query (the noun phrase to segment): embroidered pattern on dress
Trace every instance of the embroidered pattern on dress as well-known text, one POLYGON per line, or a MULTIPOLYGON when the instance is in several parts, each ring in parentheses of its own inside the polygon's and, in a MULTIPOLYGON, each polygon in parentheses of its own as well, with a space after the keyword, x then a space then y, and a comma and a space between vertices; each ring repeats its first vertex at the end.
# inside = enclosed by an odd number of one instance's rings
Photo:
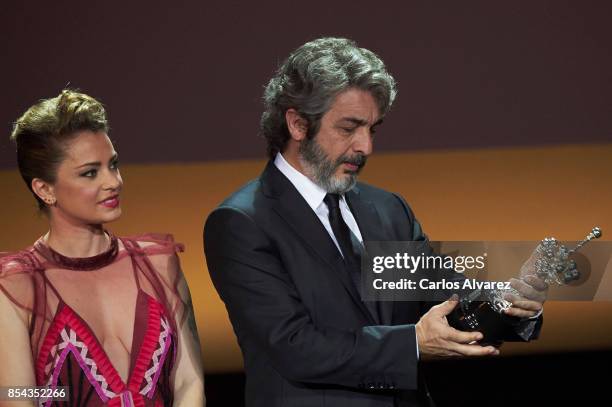
MULTIPOLYGON (((148 322, 145 337, 132 374, 127 384, 123 383, 112 366, 102 348, 100 348, 88 326, 83 324, 71 308, 65 305, 57 314, 48 332, 37 363, 39 382, 52 389, 57 387, 64 363, 71 353, 92 386, 102 401, 109 406, 144 407, 144 397, 154 400, 156 387, 168 355, 176 351, 172 328, 162 305, 148 295, 148 322)), ((40 399, 39 406, 49 407, 53 400, 49 399, 40 399)))
MULTIPOLYGON (((64 327, 60 332, 60 336, 62 341, 52 347, 50 353, 52 360, 45 368, 45 376, 48 376, 47 387, 54 389, 57 385, 57 381, 63 364, 69 353, 72 353, 75 359, 94 388, 102 400, 106 402, 117 395, 114 392, 108 389, 109 386, 105 378, 102 374, 98 374, 98 367, 95 361, 89 357, 89 350, 86 344, 82 341, 78 340, 76 332, 68 327, 64 327)), ((49 406, 52 401, 48 399, 40 400, 39 405, 49 406)))
POLYGON ((151 356, 152 365, 145 373, 144 378, 146 384, 140 392, 142 395, 146 395, 148 398, 152 398, 155 390, 155 386, 157 382, 170 347, 172 340, 170 325, 168 321, 165 317, 161 317, 160 320, 161 326, 161 330, 158 341, 158 346, 151 356))

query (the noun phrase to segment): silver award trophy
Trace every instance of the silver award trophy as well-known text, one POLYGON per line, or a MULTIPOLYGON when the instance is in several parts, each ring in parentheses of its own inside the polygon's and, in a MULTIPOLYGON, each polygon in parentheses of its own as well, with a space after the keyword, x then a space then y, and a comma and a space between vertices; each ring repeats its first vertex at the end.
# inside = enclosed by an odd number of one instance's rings
MULTIPOLYGON (((501 290, 475 290, 460 299, 459 304, 449 316, 450 325, 460 330, 467 331, 478 331, 484 334, 480 344, 499 344, 506 333, 520 322, 519 318, 506 315, 504 311, 511 307, 512 303, 505 298, 507 294, 521 296, 514 288, 501 290)), ((602 233, 600 227, 594 227, 590 233, 580 242, 573 249, 569 250, 554 238, 546 238, 542 240, 535 250, 533 262, 526 273, 521 273, 521 280, 530 275, 534 275, 548 284, 567 284, 580 278, 580 273, 576 268, 576 262, 569 257, 589 241, 602 237, 602 233)))

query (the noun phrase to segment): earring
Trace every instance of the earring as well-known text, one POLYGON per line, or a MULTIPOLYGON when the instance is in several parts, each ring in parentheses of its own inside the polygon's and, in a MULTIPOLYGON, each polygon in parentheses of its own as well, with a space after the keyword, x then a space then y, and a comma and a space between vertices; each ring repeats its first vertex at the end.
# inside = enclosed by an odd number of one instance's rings
POLYGON ((45 199, 45 202, 49 205, 54 205, 55 203, 55 199, 53 198, 47 198, 49 199, 45 199))

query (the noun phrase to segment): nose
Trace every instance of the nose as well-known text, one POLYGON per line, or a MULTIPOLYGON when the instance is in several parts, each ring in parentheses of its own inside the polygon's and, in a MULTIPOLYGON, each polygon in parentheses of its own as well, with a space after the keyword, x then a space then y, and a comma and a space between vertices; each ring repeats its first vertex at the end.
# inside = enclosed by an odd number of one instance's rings
POLYGON ((107 190, 115 191, 119 191, 122 187, 123 183, 122 178, 118 170, 116 171, 106 171, 107 174, 104 180, 103 188, 107 190))
POLYGON ((365 156, 369 156, 372 152, 373 148, 373 143, 371 130, 366 127, 362 127, 355 135, 353 145, 353 149, 355 153, 360 153, 365 156))

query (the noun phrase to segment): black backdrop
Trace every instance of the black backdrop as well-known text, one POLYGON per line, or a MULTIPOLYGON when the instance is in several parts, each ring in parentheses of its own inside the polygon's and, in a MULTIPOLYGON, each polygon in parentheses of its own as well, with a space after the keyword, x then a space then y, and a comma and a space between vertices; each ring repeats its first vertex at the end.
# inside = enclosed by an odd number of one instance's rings
POLYGON ((96 96, 108 105, 115 140, 119 142, 123 162, 179 162, 264 156, 264 144, 257 134, 263 88, 282 59, 295 47, 318 36, 346 36, 380 54, 399 83, 399 99, 376 140, 378 150, 504 146, 612 141, 612 23, 612 3, 587 1, 367 1, 350 0, 293 2, 203 1, 155 2, 102 1, 4 2, 0 6, 1 89, 0 108, 0 168, 15 167, 14 150, 7 140, 13 120, 37 99, 54 96, 67 84, 96 96))

